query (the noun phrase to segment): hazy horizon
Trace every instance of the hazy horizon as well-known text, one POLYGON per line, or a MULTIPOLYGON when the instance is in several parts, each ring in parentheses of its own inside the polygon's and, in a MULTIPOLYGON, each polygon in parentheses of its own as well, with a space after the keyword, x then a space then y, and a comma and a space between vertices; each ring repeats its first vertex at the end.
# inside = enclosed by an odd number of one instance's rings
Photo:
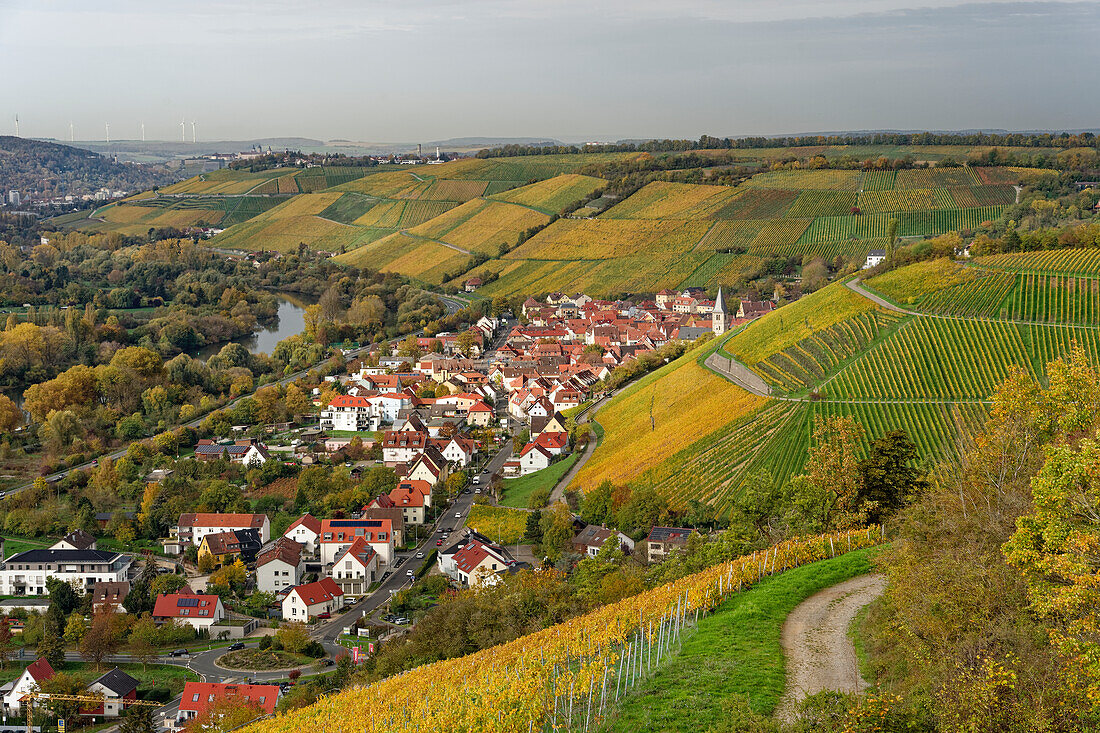
POLYGON ((472 137, 525 137, 576 141, 878 129, 1072 129, 1100 127, 1100 99, 1081 91, 1080 71, 1092 67, 1100 23, 1100 2, 960 2, 956 0, 791 0, 689 0, 672 6, 655 0, 586 4, 572 0, 536 5, 516 0, 393 2, 260 3, 195 1, 185 6, 163 7, 127 0, 92 8, 67 0, 46 3, 0 0, 0 134, 11 134, 18 114, 21 136, 68 140, 71 120, 77 141, 101 141, 109 121, 112 140, 139 138, 142 121, 149 140, 179 141, 181 119, 189 142, 194 120, 200 141, 293 137, 380 143, 472 137))

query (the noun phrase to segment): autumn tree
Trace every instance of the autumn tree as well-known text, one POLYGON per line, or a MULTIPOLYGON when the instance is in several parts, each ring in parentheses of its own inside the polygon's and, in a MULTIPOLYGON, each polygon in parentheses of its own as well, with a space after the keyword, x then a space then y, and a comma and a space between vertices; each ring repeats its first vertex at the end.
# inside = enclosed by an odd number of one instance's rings
POLYGON ((0 394, 0 432, 10 432, 24 423, 24 417, 21 409, 6 395, 0 394))
POLYGON ((863 433, 862 427, 850 416, 815 416, 811 444, 805 470, 809 482, 822 496, 822 522, 825 527, 834 526, 841 529, 861 525, 865 518, 859 512, 860 485, 857 453, 863 433))
POLYGON ((96 614, 83 636, 79 649, 81 656, 86 660, 94 662, 98 671, 104 658, 116 652, 121 644, 122 629, 120 627, 123 620, 119 615, 109 609, 96 614))
POLYGON ((0 619, 0 670, 6 666, 6 661, 13 651, 14 643, 13 635, 10 626, 9 620, 5 617, 0 619))
POLYGON ((154 721, 152 709, 145 706, 136 706, 129 708, 119 724, 119 733, 156 733, 157 727, 154 721))
MULTIPOLYGON (((54 695, 102 697, 98 693, 94 693, 87 690, 86 683, 79 676, 66 672, 58 672, 49 679, 39 683, 40 690, 54 695)), ((74 721, 79 715, 81 708, 89 706, 88 702, 72 700, 50 700, 47 705, 55 717, 63 719, 69 722, 74 721)))

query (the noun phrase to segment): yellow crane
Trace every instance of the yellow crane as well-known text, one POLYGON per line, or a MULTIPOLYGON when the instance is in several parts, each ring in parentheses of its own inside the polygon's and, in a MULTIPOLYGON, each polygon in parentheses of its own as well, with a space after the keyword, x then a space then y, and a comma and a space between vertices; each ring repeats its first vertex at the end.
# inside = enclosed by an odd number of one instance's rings
MULTIPOLYGON (((53 700, 71 702, 83 702, 91 704, 102 704, 107 699, 102 696, 92 695, 72 695, 47 693, 39 691, 32 691, 25 694, 22 698, 26 711, 26 733, 33 733, 33 705, 35 700, 53 700)), ((163 703, 138 700, 130 700, 121 698, 117 700, 124 706, 162 707, 163 703)))

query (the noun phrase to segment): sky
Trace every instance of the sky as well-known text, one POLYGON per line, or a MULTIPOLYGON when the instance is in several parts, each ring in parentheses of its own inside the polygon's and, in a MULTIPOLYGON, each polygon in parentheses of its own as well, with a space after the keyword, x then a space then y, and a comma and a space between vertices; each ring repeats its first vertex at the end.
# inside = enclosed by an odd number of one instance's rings
POLYGON ((112 139, 137 138, 143 121, 148 139, 179 140, 181 120, 194 121, 200 140, 235 140, 289 136, 374 142, 426 141, 469 136, 554 138, 567 141, 766 134, 863 129, 1066 129, 1100 127, 1100 94, 1095 93, 1100 47, 1100 2, 961 2, 954 0, 502 0, 332 0, 247 2, 240 0, 134 1, 0 0, 0 134, 12 134, 17 114, 22 136, 68 138, 71 121, 77 140, 103 139, 108 122, 112 139))

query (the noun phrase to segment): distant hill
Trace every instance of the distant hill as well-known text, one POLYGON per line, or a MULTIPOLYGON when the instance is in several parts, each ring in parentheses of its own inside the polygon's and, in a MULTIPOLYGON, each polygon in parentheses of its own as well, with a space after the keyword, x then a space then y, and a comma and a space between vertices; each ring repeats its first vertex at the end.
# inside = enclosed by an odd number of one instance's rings
POLYGON ((26 198, 31 195, 45 196, 78 195, 93 193, 104 186, 115 190, 138 191, 176 180, 164 167, 117 163, 101 155, 79 148, 52 142, 9 136, 0 136, 0 191, 17 190, 26 198))

